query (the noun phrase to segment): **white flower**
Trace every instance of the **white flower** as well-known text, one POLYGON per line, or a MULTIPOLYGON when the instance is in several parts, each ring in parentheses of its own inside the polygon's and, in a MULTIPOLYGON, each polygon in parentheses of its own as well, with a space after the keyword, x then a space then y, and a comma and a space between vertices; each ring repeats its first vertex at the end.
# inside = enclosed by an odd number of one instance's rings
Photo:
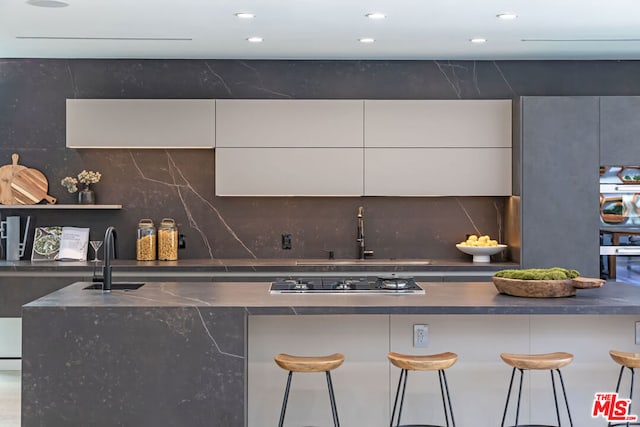
POLYGON ((83 170, 82 172, 78 174, 78 181, 81 183, 86 184, 90 184, 97 183, 100 181, 101 177, 101 173, 99 172, 89 171, 83 170))
POLYGON ((101 173, 92 171, 84 170, 77 175, 77 179, 72 177, 68 176, 61 180, 61 185, 65 187, 71 193, 78 191, 77 183, 81 183, 86 185, 98 183, 101 178, 101 173))
POLYGON ((77 179, 68 176, 61 180, 61 185, 67 188, 68 192, 72 193, 77 191, 78 190, 77 185, 77 179))

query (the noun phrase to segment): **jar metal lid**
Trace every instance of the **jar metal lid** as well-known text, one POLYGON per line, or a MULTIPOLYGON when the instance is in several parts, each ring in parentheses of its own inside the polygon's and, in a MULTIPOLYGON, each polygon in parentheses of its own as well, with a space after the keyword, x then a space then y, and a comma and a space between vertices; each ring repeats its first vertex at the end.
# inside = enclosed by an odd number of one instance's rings
POLYGON ((152 220, 150 219, 141 219, 138 224, 139 227, 153 227, 154 225, 152 220))

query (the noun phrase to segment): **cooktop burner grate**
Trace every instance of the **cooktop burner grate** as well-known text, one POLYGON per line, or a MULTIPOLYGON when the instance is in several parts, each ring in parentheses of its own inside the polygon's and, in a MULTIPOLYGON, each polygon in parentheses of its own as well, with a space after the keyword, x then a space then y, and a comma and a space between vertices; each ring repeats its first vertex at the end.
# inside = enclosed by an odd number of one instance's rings
POLYGON ((326 294, 363 293, 396 294, 424 294, 424 290, 417 284, 413 278, 407 277, 384 277, 362 278, 323 277, 319 278, 276 279, 271 285, 270 293, 322 293, 326 294))

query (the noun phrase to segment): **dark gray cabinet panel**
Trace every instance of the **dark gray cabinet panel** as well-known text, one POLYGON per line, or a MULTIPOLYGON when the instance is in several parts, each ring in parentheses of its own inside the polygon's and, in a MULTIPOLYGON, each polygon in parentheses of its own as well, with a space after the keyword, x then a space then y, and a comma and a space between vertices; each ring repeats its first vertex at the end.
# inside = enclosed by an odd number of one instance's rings
POLYGON ((525 268, 560 266, 579 270, 583 276, 599 277, 599 232, 598 201, 599 192, 598 177, 599 154, 598 139, 599 110, 598 97, 522 97, 521 101, 521 133, 520 137, 521 159, 521 266, 525 268))
POLYGON ((22 305, 26 304, 41 297, 78 281, 87 280, 91 281, 91 275, 90 273, 82 277, 76 275, 74 276, 64 277, 52 275, 53 276, 6 276, 0 277, 0 317, 21 317, 22 305))
POLYGON ((640 164, 640 97, 634 96, 623 96, 619 97, 600 97, 600 159, 602 165, 635 165, 640 164))

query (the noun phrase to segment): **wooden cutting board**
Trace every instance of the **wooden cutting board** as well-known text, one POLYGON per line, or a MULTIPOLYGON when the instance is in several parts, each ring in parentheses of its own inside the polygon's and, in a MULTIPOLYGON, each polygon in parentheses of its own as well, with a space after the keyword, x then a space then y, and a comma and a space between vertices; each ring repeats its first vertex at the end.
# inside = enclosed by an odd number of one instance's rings
POLYGON ((26 167, 18 164, 19 155, 15 153, 12 156, 12 165, 5 165, 0 167, 0 204, 11 205, 19 204, 14 198, 11 189, 11 184, 16 174, 20 171, 27 168, 26 167))
POLYGON ((25 168, 17 173, 13 178, 11 185, 11 190, 13 197, 18 204, 30 205, 39 203, 42 199, 46 199, 51 204, 57 203, 55 198, 47 194, 48 188, 48 182, 44 174, 37 169, 29 168, 25 168))

